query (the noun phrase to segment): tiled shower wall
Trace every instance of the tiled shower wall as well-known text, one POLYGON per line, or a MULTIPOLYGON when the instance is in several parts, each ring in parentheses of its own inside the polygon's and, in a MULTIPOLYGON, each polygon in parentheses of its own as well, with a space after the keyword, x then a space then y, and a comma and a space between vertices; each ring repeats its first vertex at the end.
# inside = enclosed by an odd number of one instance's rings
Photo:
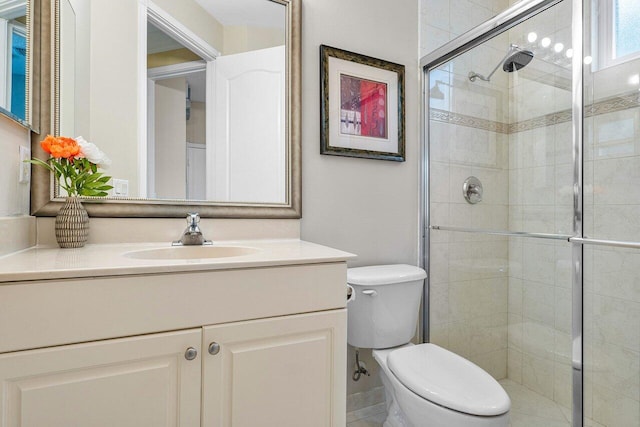
MULTIPOLYGON (((437 85, 445 98, 430 100, 432 119, 430 123, 431 145, 430 157, 431 225, 496 229, 505 229, 508 225, 508 138, 500 124, 507 114, 508 98, 505 78, 499 75, 490 85, 480 86, 469 81, 467 75, 471 69, 482 70, 490 69, 502 59, 507 45, 506 37, 498 37, 490 42, 480 51, 469 52, 432 73, 431 86, 437 85), (482 203, 471 205, 463 198, 462 187, 464 180, 473 175, 483 182, 485 189, 482 203)), ((468 358, 498 378, 506 378, 507 354, 508 240, 504 237, 480 235, 469 233, 433 231, 431 235, 430 320, 431 341, 468 358)))
MULTIPOLYGON (((500 76, 489 85, 481 82, 484 92, 469 84, 465 74, 471 69, 482 73, 500 61, 504 43, 495 39, 488 43, 495 52, 459 57, 432 74, 431 88, 438 79, 445 99, 431 99, 431 224, 573 235, 573 171, 571 121, 571 72, 566 68, 545 64, 526 68, 500 82, 500 76), (485 185, 485 202, 471 206, 462 199, 461 186, 467 175, 478 175, 485 185)), ((571 247, 567 242, 519 238, 500 238, 463 233, 431 231, 431 340, 476 362, 497 378, 506 377, 570 409, 571 403, 571 247)), ((585 380, 585 415, 593 425, 636 426, 640 417, 640 254, 639 250, 584 246, 585 303, 584 308, 585 380)), ((605 70, 595 71, 586 81, 584 192, 585 235, 593 238, 640 241, 640 97, 637 84, 629 85, 640 64, 638 60, 605 70)), ((516 35, 513 29, 508 42, 521 44, 529 31, 548 36, 569 46, 570 3, 566 1, 555 9, 523 24, 516 35)), ((422 33, 435 36, 420 45, 424 54, 451 38, 451 27, 446 19, 455 10, 468 10, 447 1, 437 3, 448 12, 423 24, 422 33)))
MULTIPOLYGON (((534 31, 539 38, 548 37, 553 45, 560 42, 568 49, 571 45, 571 2, 565 1, 509 31, 511 43, 531 49, 535 56, 531 64, 510 76, 509 145, 509 231, 573 235, 573 175, 571 105, 572 95, 570 62, 550 49, 541 48, 538 40, 528 45, 527 35, 534 31)), ((571 408, 571 364, 571 247, 568 242, 531 238, 509 238, 509 287, 508 378, 566 407, 571 408)))
MULTIPOLYGON (((508 95, 505 78, 499 75, 487 89, 470 83, 467 77, 468 71, 488 72, 501 60, 508 45, 507 37, 499 37, 487 43, 485 51, 465 54, 433 74, 431 87, 439 80, 438 87, 445 99, 430 99, 434 120, 430 121, 431 145, 431 225, 504 229, 508 224, 508 154, 507 137, 499 126, 507 115, 508 95), (465 179, 472 175, 481 179, 487 189, 483 203, 471 206, 462 197, 462 185, 465 179)), ((431 341, 466 357, 485 369, 497 378, 506 378, 507 356, 507 286, 508 242, 506 238, 434 230, 431 234, 430 317, 431 341)), ((422 56, 507 8, 508 0, 421 0, 421 39, 420 48, 422 56)))
MULTIPOLYGON (((611 426, 640 425, 640 250, 604 247, 584 246, 584 275, 585 297, 584 317, 585 375, 585 415, 602 425, 611 426)), ((595 69, 585 78, 587 113, 597 113, 585 119, 584 226, 586 236, 599 239, 640 242, 640 193, 638 185, 640 178, 640 94, 637 81, 640 70, 640 58, 609 68, 595 69)))

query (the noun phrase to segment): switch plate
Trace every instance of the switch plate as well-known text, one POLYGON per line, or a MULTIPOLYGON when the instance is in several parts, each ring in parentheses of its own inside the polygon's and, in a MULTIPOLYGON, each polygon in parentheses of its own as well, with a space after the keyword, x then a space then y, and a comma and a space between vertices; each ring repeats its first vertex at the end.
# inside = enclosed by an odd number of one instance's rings
POLYGON ((120 179, 115 179, 114 177, 113 182, 113 195, 115 196, 126 197, 129 195, 128 190, 128 184, 129 186, 128 180, 120 179))
POLYGON ((25 160, 29 160, 31 157, 31 151, 29 147, 23 146, 19 146, 19 159, 20 163, 18 168, 19 174, 18 179, 19 183, 30 183, 31 163, 25 162, 25 160))

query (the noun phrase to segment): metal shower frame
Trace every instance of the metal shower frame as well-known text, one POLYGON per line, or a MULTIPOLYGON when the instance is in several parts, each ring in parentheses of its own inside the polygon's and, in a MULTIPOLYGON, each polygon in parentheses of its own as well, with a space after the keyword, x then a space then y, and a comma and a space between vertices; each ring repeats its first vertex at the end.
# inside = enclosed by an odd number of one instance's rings
MULTIPOLYGON (((421 142, 420 228, 422 235, 420 241, 421 265, 428 271, 430 242, 429 231, 432 227, 429 216, 429 146, 429 72, 448 61, 563 1, 572 2, 572 34, 574 54, 572 60, 572 132, 574 179, 574 191, 573 236, 488 230, 468 229, 434 226, 435 229, 537 238, 563 240, 572 243, 572 388, 573 400, 572 427, 583 427, 584 418, 583 401, 584 397, 583 352, 583 279, 582 271, 583 257, 583 244, 590 244, 640 248, 638 244, 590 239, 583 236, 583 65, 583 0, 523 0, 496 16, 421 58, 420 65, 422 71, 421 142)), ((429 275, 424 284, 422 320, 421 328, 423 342, 429 342, 429 275)))

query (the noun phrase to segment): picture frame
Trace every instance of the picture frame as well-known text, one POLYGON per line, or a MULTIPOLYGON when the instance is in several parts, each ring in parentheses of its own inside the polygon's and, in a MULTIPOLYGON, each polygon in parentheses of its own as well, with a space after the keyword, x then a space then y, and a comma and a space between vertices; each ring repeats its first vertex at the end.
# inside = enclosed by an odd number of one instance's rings
POLYGON ((402 65, 328 46, 320 45, 320 81, 321 101, 320 154, 405 162, 405 67, 402 65))

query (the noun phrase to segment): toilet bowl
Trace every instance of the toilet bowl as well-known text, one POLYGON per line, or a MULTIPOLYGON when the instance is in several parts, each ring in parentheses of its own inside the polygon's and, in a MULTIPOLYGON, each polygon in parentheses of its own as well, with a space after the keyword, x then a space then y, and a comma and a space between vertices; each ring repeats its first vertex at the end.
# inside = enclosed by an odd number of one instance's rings
POLYGON ((423 281, 427 274, 421 268, 407 265, 387 265, 348 269, 348 282, 357 295, 348 305, 348 343, 354 347, 372 348, 374 358, 381 367, 380 375, 384 386, 388 415, 383 427, 508 427, 509 420, 510 399, 499 383, 480 367, 454 353, 430 343, 415 345, 408 343, 415 333, 423 281))
POLYGON ((483 370, 471 362, 434 344, 421 344, 416 346, 408 345, 397 348, 378 350, 373 350, 374 358, 382 368, 381 376, 384 383, 389 417, 383 427, 416 427, 420 426, 457 427, 508 427, 509 420, 510 399, 499 383, 483 370))

